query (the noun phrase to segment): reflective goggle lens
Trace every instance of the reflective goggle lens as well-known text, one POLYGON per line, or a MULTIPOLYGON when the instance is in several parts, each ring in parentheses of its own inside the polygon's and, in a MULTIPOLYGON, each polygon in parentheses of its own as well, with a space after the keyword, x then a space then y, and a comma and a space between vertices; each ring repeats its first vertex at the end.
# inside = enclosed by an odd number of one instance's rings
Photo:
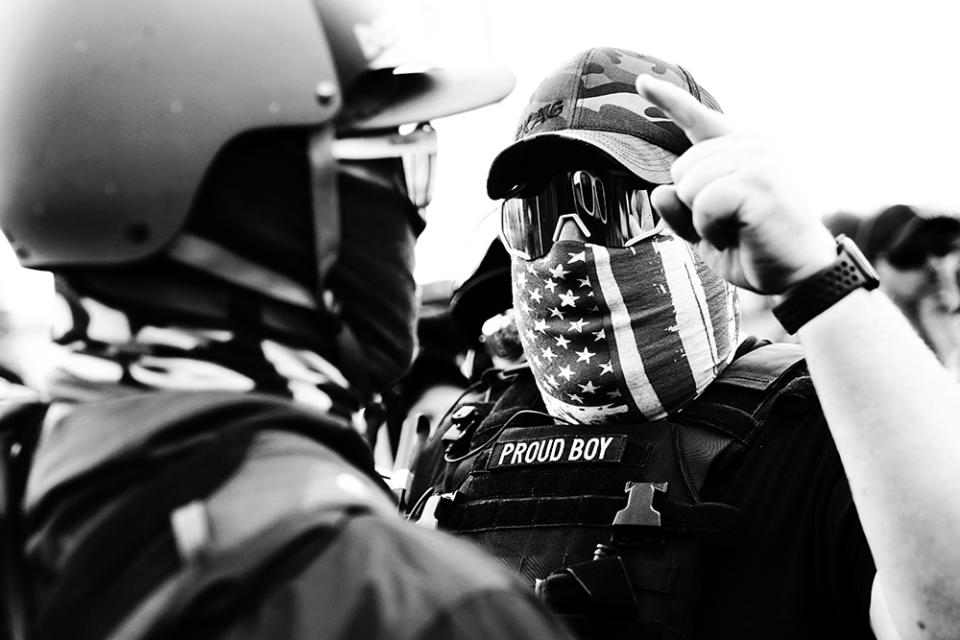
POLYGON ((626 247, 657 234, 666 227, 650 203, 648 187, 628 172, 611 170, 577 170, 563 172, 555 176, 540 193, 530 196, 517 196, 504 200, 501 211, 501 225, 503 242, 510 253, 529 260, 544 256, 553 245, 563 219, 574 218, 588 242, 610 247, 626 247))

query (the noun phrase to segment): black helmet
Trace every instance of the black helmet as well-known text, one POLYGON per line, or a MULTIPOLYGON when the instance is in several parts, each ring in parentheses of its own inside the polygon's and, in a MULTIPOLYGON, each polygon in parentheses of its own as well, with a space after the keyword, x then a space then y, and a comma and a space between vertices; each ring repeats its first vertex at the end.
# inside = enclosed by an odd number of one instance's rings
MULTIPOLYGON (((242 133, 265 128, 309 127, 358 132, 416 123, 489 104, 503 98, 513 87, 513 75, 501 67, 458 73, 429 68, 410 71, 383 62, 391 41, 379 2, 368 0, 216 0, 168 2, 137 0, 7 0, 8 31, 0 40, 0 223, 24 266, 49 269, 130 263, 168 250, 183 229, 199 186, 218 151, 242 133)), ((190 261, 190 247, 180 257, 190 261)))

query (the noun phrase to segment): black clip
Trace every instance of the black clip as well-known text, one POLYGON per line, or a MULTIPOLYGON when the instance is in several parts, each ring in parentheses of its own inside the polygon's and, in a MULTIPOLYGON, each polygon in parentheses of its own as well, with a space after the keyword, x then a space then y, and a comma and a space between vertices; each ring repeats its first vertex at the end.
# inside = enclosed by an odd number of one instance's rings
POLYGON ((466 403, 456 409, 450 416, 450 426, 445 430, 440 438, 445 448, 445 459, 450 462, 464 452, 464 449, 469 447, 473 434, 489 412, 491 403, 466 403))

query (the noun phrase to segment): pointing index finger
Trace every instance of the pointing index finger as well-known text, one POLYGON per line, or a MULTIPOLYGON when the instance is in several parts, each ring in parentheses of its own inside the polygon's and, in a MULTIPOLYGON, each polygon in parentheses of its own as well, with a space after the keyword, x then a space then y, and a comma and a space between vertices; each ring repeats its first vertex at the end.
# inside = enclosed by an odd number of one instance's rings
POLYGON ((638 75, 636 82, 637 92, 658 107, 679 126, 683 129, 689 139, 694 143, 732 133, 732 128, 722 114, 708 108, 691 95, 673 84, 645 75, 638 75))

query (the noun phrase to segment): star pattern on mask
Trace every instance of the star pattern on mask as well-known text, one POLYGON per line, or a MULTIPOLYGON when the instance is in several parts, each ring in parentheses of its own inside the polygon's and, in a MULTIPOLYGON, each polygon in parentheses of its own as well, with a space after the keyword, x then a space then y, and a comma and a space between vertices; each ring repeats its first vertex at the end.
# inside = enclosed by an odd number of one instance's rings
POLYGON ((601 310, 607 304, 593 274, 588 269, 592 268, 592 257, 589 249, 581 252, 552 255, 530 262, 516 268, 525 275, 523 286, 516 286, 517 304, 526 303, 524 324, 528 329, 522 335, 527 353, 532 354, 535 371, 542 392, 579 411, 584 410, 609 411, 626 406, 626 400, 618 387, 622 380, 615 374, 613 354, 613 335, 601 310))
POLYGON ((588 381, 587 383, 578 385, 584 394, 595 394, 598 388, 593 385, 592 381, 588 381))
POLYGON ((576 307, 576 302, 580 297, 573 294, 572 290, 568 289, 566 293, 558 294, 561 301, 561 306, 565 306, 576 307))
POLYGON ((575 352, 578 356, 577 362, 585 362, 589 363, 592 358, 597 354, 590 352, 586 347, 581 351, 575 352))

